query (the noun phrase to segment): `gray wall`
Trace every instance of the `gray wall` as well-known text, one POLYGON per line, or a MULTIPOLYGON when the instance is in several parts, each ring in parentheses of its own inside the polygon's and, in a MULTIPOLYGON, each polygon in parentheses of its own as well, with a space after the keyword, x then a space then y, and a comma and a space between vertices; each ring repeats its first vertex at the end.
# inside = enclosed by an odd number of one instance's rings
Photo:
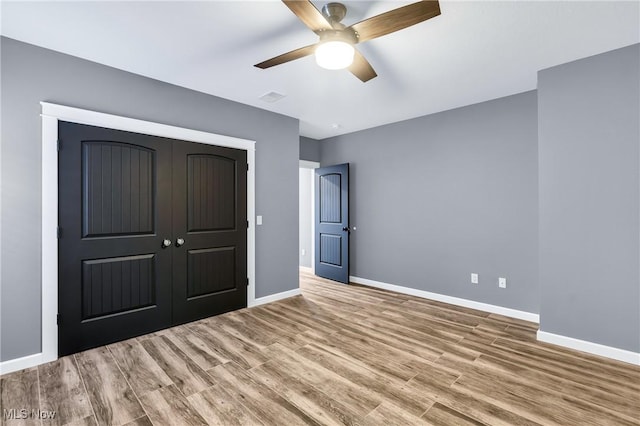
POLYGON ((2 272, 0 289, 2 293, 0 359, 5 360, 40 352, 40 233, 41 207, 40 100, 242 138, 256 140, 256 213, 264 216, 264 224, 256 229, 256 296, 260 297, 298 287, 298 196, 299 124, 297 120, 164 83, 8 39, 2 38, 1 47, 2 157, 2 272))
POLYGON ((324 140, 320 143, 322 166, 350 162, 350 201, 351 225, 358 227, 351 235, 351 275, 374 280, 536 313, 539 308, 537 226, 537 101, 535 91, 324 140), (507 289, 499 289, 496 282, 499 276, 508 278, 507 289), (472 285, 469 279, 472 272, 480 273, 480 284, 472 285))
POLYGON ((640 197, 640 141, 640 95, 639 82, 640 44, 541 71, 538 75, 539 115, 540 259, 541 306, 541 330, 628 350, 640 353, 640 197))
POLYGON ((299 258, 299 265, 305 267, 311 268, 312 264, 311 250, 312 246, 312 193, 311 186, 313 182, 314 173, 313 169, 301 168, 299 170, 299 258), (305 254, 301 254, 304 248, 305 254))
POLYGON ((320 145, 320 141, 313 139, 301 136, 299 144, 300 144, 300 159, 303 160, 319 162, 320 160, 320 151, 321 147, 320 145))

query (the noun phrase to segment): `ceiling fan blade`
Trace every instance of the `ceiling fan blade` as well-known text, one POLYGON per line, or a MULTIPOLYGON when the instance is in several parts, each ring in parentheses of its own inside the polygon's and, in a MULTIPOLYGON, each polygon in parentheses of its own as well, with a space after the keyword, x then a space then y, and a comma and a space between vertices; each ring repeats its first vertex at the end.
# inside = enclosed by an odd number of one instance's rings
POLYGON ((317 33, 323 30, 334 29, 321 12, 308 0, 282 0, 285 5, 309 28, 313 31, 317 33))
POLYGON ((423 0, 390 11, 359 22, 349 27, 358 33, 358 42, 362 42, 383 36, 419 23, 434 17, 440 15, 440 8, 437 0, 423 0))
POLYGON ((352 65, 348 68, 350 72, 360 79, 362 82, 366 82, 376 77, 377 74, 365 57, 357 50, 355 50, 354 59, 352 65))
POLYGON ((264 69, 285 63, 291 61, 313 54, 315 50, 316 44, 306 46, 283 54, 262 62, 253 66, 264 69))

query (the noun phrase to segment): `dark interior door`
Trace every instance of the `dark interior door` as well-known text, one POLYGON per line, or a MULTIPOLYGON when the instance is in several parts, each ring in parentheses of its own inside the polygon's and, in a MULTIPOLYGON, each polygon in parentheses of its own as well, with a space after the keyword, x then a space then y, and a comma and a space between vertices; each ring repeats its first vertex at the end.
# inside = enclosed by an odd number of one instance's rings
POLYGON ((349 163, 315 169, 315 273, 319 276, 345 283, 349 283, 349 163))
POLYGON ((246 176, 247 166, 246 151, 185 142, 174 145, 173 180, 174 206, 173 210, 174 248, 173 265, 173 313, 174 323, 182 323, 247 306, 247 255, 246 176))
POLYGON ((59 126, 60 151, 59 158, 59 352, 61 356, 151 332, 174 325, 246 306, 247 252, 246 181, 247 164, 245 151, 70 123, 61 122, 59 126))
POLYGON ((171 144, 160 138, 76 124, 61 122, 59 126, 60 151, 59 156, 59 328, 59 355, 65 355, 169 326, 171 321, 171 250, 161 248, 163 239, 171 237, 171 144))

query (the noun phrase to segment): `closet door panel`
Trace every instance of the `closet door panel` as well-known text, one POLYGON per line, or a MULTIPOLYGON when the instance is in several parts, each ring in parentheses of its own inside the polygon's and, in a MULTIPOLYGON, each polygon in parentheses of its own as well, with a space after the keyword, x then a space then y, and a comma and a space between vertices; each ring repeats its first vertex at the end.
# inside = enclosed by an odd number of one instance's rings
POLYGON ((176 236, 173 261, 173 318, 175 323, 182 323, 241 308, 246 307, 247 267, 247 244, 246 187, 247 164, 245 151, 228 148, 183 142, 175 142, 173 152, 173 229, 176 236))
POLYGON ((172 142, 162 138, 78 124, 61 122, 58 127, 61 146, 59 153, 59 274, 58 278, 59 338, 59 355, 65 355, 164 328, 171 324, 171 249, 162 247, 162 240, 171 237, 171 180, 172 142))

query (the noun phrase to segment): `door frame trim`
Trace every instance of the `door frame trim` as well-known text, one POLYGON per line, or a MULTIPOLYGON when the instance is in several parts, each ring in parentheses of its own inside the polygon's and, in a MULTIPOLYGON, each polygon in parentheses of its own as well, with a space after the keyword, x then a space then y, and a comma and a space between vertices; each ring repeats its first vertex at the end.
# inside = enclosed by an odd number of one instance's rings
POLYGON ((247 217, 249 224, 247 235, 247 272, 249 280, 247 291, 247 306, 254 306, 255 300, 255 141, 243 139, 109 114, 45 102, 40 102, 42 123, 42 256, 41 260, 42 272, 41 314, 42 328, 41 352, 38 364, 56 360, 58 356, 58 329, 57 325, 58 297, 58 240, 57 236, 58 218, 58 121, 64 121, 175 139, 239 149, 247 151, 247 162, 249 166, 247 173, 247 217))

